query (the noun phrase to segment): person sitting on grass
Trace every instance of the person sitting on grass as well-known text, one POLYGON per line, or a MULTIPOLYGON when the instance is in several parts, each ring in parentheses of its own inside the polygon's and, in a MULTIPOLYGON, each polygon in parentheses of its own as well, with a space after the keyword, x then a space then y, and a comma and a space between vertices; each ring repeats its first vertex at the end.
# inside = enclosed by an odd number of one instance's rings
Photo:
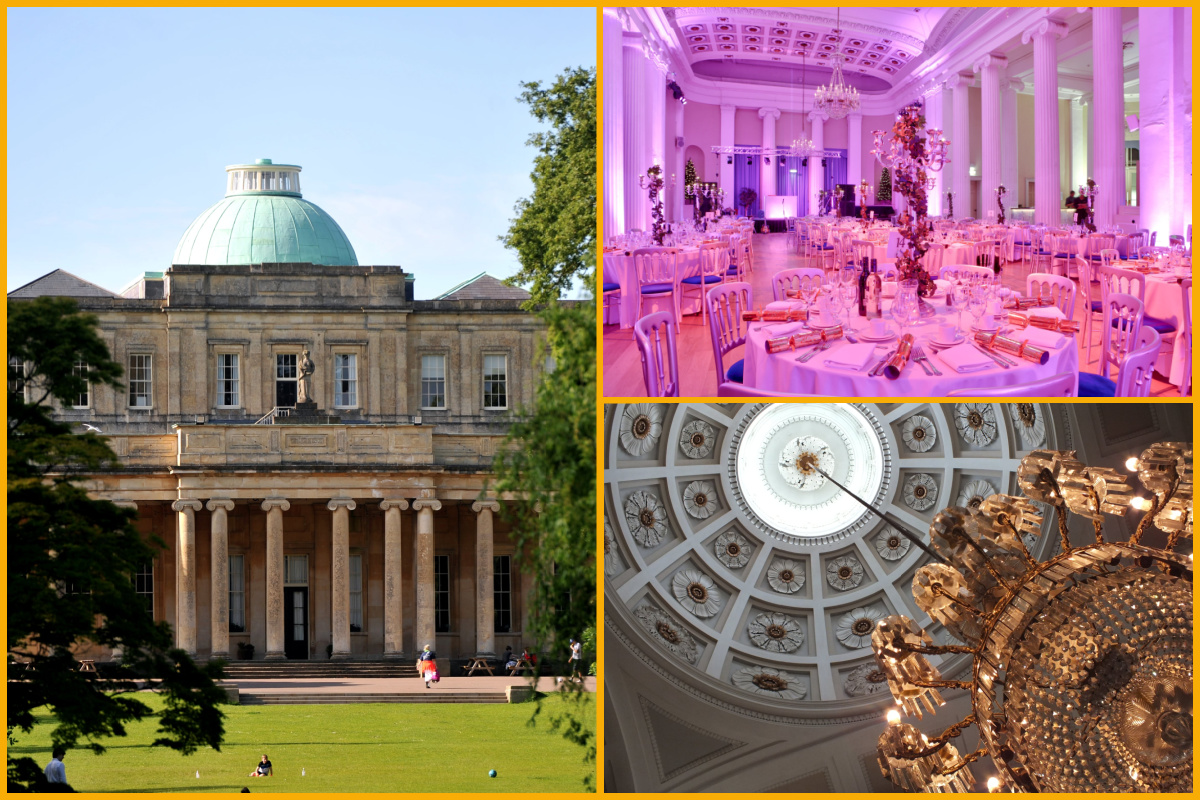
POLYGON ((256 770, 249 774, 249 777, 272 777, 273 773, 272 764, 268 758, 267 754, 263 754, 260 762, 257 766, 256 770))

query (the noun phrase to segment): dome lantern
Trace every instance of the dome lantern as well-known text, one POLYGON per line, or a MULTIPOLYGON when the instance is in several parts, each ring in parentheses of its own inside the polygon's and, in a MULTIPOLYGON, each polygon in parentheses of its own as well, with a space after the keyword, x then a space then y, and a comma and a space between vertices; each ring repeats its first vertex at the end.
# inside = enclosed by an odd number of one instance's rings
POLYGON ((271 159, 258 159, 252 164, 245 164, 226 166, 227 186, 226 196, 255 194, 264 195, 282 195, 300 197, 299 173, 303 169, 298 165, 274 164, 271 159))

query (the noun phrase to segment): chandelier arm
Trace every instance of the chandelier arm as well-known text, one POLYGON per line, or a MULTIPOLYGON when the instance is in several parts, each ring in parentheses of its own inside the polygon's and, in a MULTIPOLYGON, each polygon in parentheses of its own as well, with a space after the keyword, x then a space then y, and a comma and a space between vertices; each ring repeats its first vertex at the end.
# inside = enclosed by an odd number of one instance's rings
POLYGON ((943 731, 939 736, 928 740, 930 746, 920 749, 906 749, 898 751, 895 755, 896 758, 907 759, 915 759, 927 757, 943 749, 950 740, 972 725, 976 723, 976 718, 973 712, 961 721, 943 731))
POLYGON ((880 512, 868 503, 860 498, 828 474, 814 465, 816 471, 867 509, 897 529, 897 531, 936 561, 943 564, 950 565, 945 559, 936 553, 914 534, 910 533, 904 525, 891 517, 885 512, 880 512))
POLYGON ((1014 587, 999 573, 993 565, 987 552, 982 549, 982 547, 968 536, 963 536, 964 541, 984 558, 984 565, 992 576, 1011 593, 1015 591, 1014 587))
POLYGON ((1051 496, 1055 499, 1056 518, 1061 539, 1063 553, 1071 549, 1069 534, 1066 516, 1067 510, 1062 490, 1058 482, 1048 468, 1043 467, 1039 476, 1041 480, 1047 481, 1053 485, 1054 490, 1051 496))
POLYGON ((984 746, 971 753, 962 757, 958 764, 953 765, 944 772, 936 773, 939 774, 950 774, 959 770, 965 767, 969 764, 988 754, 986 746, 984 746))
POLYGON ((1036 567, 1039 562, 1031 556, 1024 544, 1017 526, 1007 516, 1001 515, 996 519, 999 523, 1004 525, 1013 535, 1017 542, 1021 543, 1021 548, 1020 552, 1028 566, 1032 567, 1036 567))
POLYGON ((972 647, 965 645, 912 645, 904 642, 900 642, 892 645, 895 649, 903 651, 931 655, 956 654, 977 654, 981 651, 981 646, 972 647))
POLYGON ((907 679, 906 682, 916 687, 940 689, 942 688, 949 689, 960 689, 965 691, 969 691, 974 687, 971 682, 951 680, 928 681, 924 681, 917 679, 907 679))
POLYGON ((1157 514, 1169 501, 1174 495, 1182 479, 1177 477, 1175 481, 1167 492, 1160 498, 1157 493, 1153 493, 1154 499, 1150 509, 1142 519, 1130 540, 1130 544, 1139 544, 1143 534, 1153 522, 1154 518, 1157 514))
POLYGON ((939 584, 934 586, 932 590, 934 594, 946 597, 952 603, 970 612, 975 616, 979 617, 979 611, 973 606, 947 591, 939 584))

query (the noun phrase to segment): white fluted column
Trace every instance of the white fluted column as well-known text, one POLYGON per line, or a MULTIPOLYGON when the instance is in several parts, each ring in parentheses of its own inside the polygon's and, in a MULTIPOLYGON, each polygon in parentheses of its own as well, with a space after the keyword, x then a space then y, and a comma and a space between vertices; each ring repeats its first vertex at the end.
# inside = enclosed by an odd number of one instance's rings
MULTIPOLYGON (((938 129, 943 131, 943 135, 950 138, 945 130, 943 88, 940 83, 923 94, 926 124, 921 134, 927 136, 926 130, 931 129, 938 129)), ((927 192, 927 212, 930 217, 938 217, 944 213, 944 194, 948 177, 944 169, 943 171, 929 171, 927 174, 933 185, 927 192)))
POLYGON ((1000 87, 1002 74, 1008 60, 997 54, 992 53, 984 56, 974 65, 974 71, 980 73, 981 89, 981 140, 982 144, 981 171, 982 176, 980 197, 981 203, 980 216, 984 219, 994 218, 998 211, 995 195, 1001 180, 1001 96, 1000 87))
POLYGON ((494 589, 494 565, 493 512, 499 511, 499 503, 495 500, 482 500, 472 503, 472 509, 477 515, 476 542, 476 655, 493 657, 496 652, 494 637, 495 622, 494 589))
MULTIPOLYGON (((762 146, 765 154, 773 152, 776 145, 776 123, 780 116, 780 110, 776 108, 760 108, 757 113, 762 122, 762 146)), ((776 179, 776 159, 774 155, 765 155, 760 161, 761 176, 760 181, 760 192, 761 198, 760 205, 765 207, 766 197, 777 194, 776 179)))
POLYGON ((606 7, 604 11, 603 54, 604 83, 603 90, 603 131, 604 229, 603 234, 606 239, 625 232, 625 195, 624 142, 623 59, 622 24, 616 8, 606 7))
POLYGON ((1081 186, 1086 184, 1086 180, 1089 174, 1088 167, 1088 139, 1087 106, 1090 101, 1090 95, 1083 95, 1070 101, 1071 125, 1071 182, 1065 191, 1077 190, 1081 186))
POLYGON ((862 113, 854 112, 847 115, 847 128, 848 132, 847 151, 847 174, 846 183, 857 186, 862 178, 864 159, 870 157, 864 155, 862 132, 862 113))
POLYGON ((332 659, 345 659, 350 657, 351 648, 350 641, 349 530, 349 512, 357 507, 355 501, 349 498, 332 498, 326 506, 332 513, 331 559, 331 591, 332 659))
POLYGON ((403 658, 403 575, 402 571, 403 563, 401 544, 401 511, 408 509, 409 503, 406 499, 383 500, 379 505, 384 514, 384 658, 403 658))
POLYGON ((625 230, 639 229, 648 231, 650 223, 649 201, 645 193, 638 184, 638 176, 651 166, 648 147, 649 137, 646 70, 650 68, 647 64, 642 49, 643 40, 641 34, 625 32, 622 36, 623 48, 623 159, 625 182, 625 230))
POLYGON ((1035 222, 1053 226, 1060 224, 1063 195, 1060 182, 1057 47, 1057 40, 1066 35, 1067 25, 1045 18, 1022 34, 1022 42, 1027 43, 1032 40, 1034 44, 1035 160, 1035 222))
POLYGON ((969 96, 968 90, 974 80, 971 76, 955 74, 950 76, 947 84, 953 93, 953 129, 948 137, 951 143, 949 150, 951 174, 951 189, 954 193, 954 215, 959 218, 971 217, 970 167, 969 96))
POLYGON ((427 495, 413 501, 412 508, 417 511, 416 562, 417 597, 416 638, 415 647, 419 651, 426 645, 434 646, 436 634, 434 573, 434 535, 433 512, 441 509, 442 505, 440 501, 432 497, 430 492, 423 490, 423 494, 427 495))
POLYGON ((1142 7, 1139 11, 1139 118, 1140 172, 1138 198, 1141 214, 1141 226, 1157 233, 1157 244, 1167 244, 1169 234, 1186 235, 1187 226, 1192 220, 1191 174, 1192 164, 1191 141, 1191 52, 1190 48, 1191 10, 1186 8, 1142 7))
POLYGON ((264 658, 268 660, 281 660, 286 658, 284 650, 284 611, 283 596, 284 570, 282 513, 290 508, 290 501, 280 497, 270 497, 263 500, 262 507, 267 514, 266 525, 266 652, 264 658))
POLYGON ((176 646, 193 656, 197 651, 196 566, 195 531, 194 512, 203 507, 199 500, 182 499, 174 502, 172 506, 177 515, 176 570, 176 609, 175 638, 176 646))
MULTIPOLYGON (((671 203, 671 219, 681 221, 690 219, 691 215, 684 205, 685 172, 686 168, 684 132, 685 119, 684 104, 678 101, 670 100, 674 105, 674 116, 675 140, 668 142, 668 151, 673 153, 673 171, 676 177, 675 185, 670 189, 671 203)), ((697 170, 703 170, 705 164, 701 163, 697 170)))
MULTIPOLYGON (((821 156, 816 156, 808 158, 809 196, 809 214, 815 214, 819 208, 819 192, 824 186, 824 170, 821 156)), ((823 123, 828 117, 825 112, 814 110, 807 115, 812 124, 811 137, 814 149, 819 151, 824 149, 823 123)))
POLYGON ((1094 178, 1099 190, 1095 205, 1094 223, 1099 227, 1115 224, 1117 207, 1124 204, 1125 191, 1124 98, 1123 57, 1121 18, 1122 9, 1113 7, 1092 7, 1093 105, 1092 109, 1095 134, 1094 178))
POLYGON ((210 524, 211 562, 210 578, 211 584, 210 613, 211 658, 229 658, 229 583, 228 560, 228 512, 234 509, 234 501, 226 498, 212 498, 204 506, 211 512, 210 524))
MULTIPOLYGON (((725 198, 722 204, 722 208, 726 207, 735 208, 737 200, 734 194, 735 185, 734 168, 731 157, 727 154, 719 154, 720 183, 718 187, 725 191, 725 198)), ((726 104, 720 106, 720 146, 725 147, 732 147, 735 143, 735 122, 736 106, 726 104)))
MULTIPOLYGON (((656 164, 662 167, 664 180, 669 183, 671 174, 670 166, 667 160, 665 147, 666 81, 664 73, 658 65, 647 57, 644 72, 646 82, 647 146, 648 161, 643 169, 656 164)), ((662 195, 665 203, 665 189, 662 195)), ((677 175, 677 179, 681 179, 683 175, 677 175)), ((649 211, 649 200, 646 205, 649 211)))
POLYGON ((1005 201, 1006 208, 1011 208, 1017 205, 1023 195, 1018 185, 1019 173, 1018 115, 1017 109, 1018 93, 1024 90, 1026 84, 1021 80, 1012 79, 1004 82, 1003 86, 1001 116, 1001 181, 1008 191, 1005 201))

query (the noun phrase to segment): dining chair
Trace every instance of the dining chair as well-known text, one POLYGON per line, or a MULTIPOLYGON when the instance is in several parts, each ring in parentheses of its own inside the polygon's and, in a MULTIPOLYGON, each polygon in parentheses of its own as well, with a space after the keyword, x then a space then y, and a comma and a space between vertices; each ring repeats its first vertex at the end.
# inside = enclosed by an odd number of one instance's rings
POLYGON ((1161 337, 1151 328, 1143 327, 1139 335, 1136 348, 1126 355, 1119 364, 1116 381, 1091 373, 1080 373, 1080 397, 1148 397, 1152 387, 1154 365, 1158 358, 1162 344, 1161 337))
MULTIPOLYGON (((677 330, 680 322, 680 287, 678 272, 678 261, 679 249, 671 247, 648 247, 635 250, 633 256, 638 277, 642 305, 646 299, 670 299, 673 307, 675 325, 677 330)), ((642 308, 639 304, 639 315, 642 308)))
POLYGON ((945 396, 954 397, 1021 397, 1034 398, 1075 397, 1077 390, 1076 373, 1061 373, 1050 377, 1021 384, 998 387, 974 388, 965 388, 950 392, 945 396))
POLYGON ((634 335, 641 355, 642 371, 648 397, 678 397, 680 393, 676 336, 670 313, 664 311, 651 314, 638 320, 634 327, 634 335))
POLYGON ((1076 287, 1073 281, 1066 277, 1047 273, 1030 273, 1026 280, 1026 295, 1030 297, 1048 297, 1068 320, 1073 319, 1076 291, 1076 287))
POLYGON ((874 255, 875 244, 868 240, 857 239, 852 241, 855 265, 862 265, 865 258, 869 266, 869 261, 874 255))
POLYGON ((1071 261, 1084 245, 1077 239, 1065 233, 1050 236, 1050 271, 1054 274, 1060 274, 1069 277, 1071 261))
POLYGON ((1117 266, 1120 260, 1120 255, 1118 250, 1114 248, 1107 248, 1099 251, 1099 262, 1102 266, 1107 267, 1117 266))
POLYGON ((991 278, 995 276, 994 270, 988 267, 966 264, 955 264, 953 265, 946 265, 941 268, 938 277, 942 279, 947 279, 951 276, 956 276, 960 278, 970 277, 991 278))
POLYGON ((772 278, 773 297, 775 301, 784 301, 790 299, 787 294, 788 291, 794 291, 804 286, 811 286, 811 281, 815 281, 819 284, 824 282, 825 274, 823 270, 815 268, 796 268, 779 271, 772 278))
POLYGON ((743 280, 743 274, 742 267, 743 263, 742 252, 743 248, 742 239, 744 238, 742 234, 737 233, 730 236, 728 244, 728 251, 729 255, 727 273, 726 271, 727 280, 731 279, 738 281, 743 280))
POLYGON ((1084 238, 1084 244, 1081 245, 1081 251, 1086 253, 1091 261, 1096 262, 1103 262, 1103 250, 1116 250, 1116 240, 1115 236, 1094 234, 1084 238), (1086 251, 1082 250, 1082 248, 1086 248, 1086 251))
POLYGON ((1107 378, 1109 365, 1118 366, 1123 358, 1134 349, 1143 326, 1144 304, 1136 297, 1130 294, 1110 291, 1103 300, 1103 318, 1101 338, 1100 362, 1098 366, 1098 374, 1107 378))
MULTIPOLYGON (((615 305, 617 314, 619 315, 621 292, 621 287, 619 283, 613 282, 604 282, 602 286, 604 310, 605 315, 604 319, 607 320, 610 303, 615 305)), ((619 317, 615 323, 619 325, 619 317)))
MULTIPOLYGON (((1094 272, 1101 285, 1101 298, 1103 299, 1106 291, 1126 292, 1135 296, 1145 304, 1146 300, 1146 276, 1141 273, 1115 265, 1109 266, 1100 265, 1095 267, 1094 272)), ((1144 314, 1143 323, 1156 330, 1164 340, 1170 335, 1176 333, 1176 326, 1167 320, 1144 314)))
POLYGON ((681 292, 694 288, 698 291, 702 314, 702 325, 707 323, 707 307, 704 301, 704 294, 709 286, 725 283, 729 276, 729 248, 721 242, 702 243, 699 250, 700 269, 698 274, 682 278, 680 282, 681 292))
POLYGON ((709 290, 706 296, 708 307, 708 318, 718 381, 717 396, 726 396, 722 393, 733 386, 739 386, 743 383, 744 359, 740 359, 726 368, 725 356, 746 342, 748 325, 742 318, 743 313, 752 309, 752 289, 748 282, 730 282, 709 290))

